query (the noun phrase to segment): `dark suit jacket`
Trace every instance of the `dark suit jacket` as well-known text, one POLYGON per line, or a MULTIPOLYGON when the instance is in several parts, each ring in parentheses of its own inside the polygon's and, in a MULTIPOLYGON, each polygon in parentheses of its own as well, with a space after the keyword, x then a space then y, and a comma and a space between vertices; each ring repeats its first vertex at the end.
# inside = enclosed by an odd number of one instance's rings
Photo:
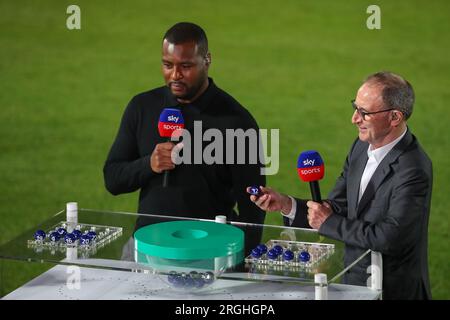
MULTIPOLYGON (((322 235, 345 242, 344 264, 347 266, 368 249, 381 252, 383 257, 383 299, 431 299, 428 271, 427 251, 428 239, 428 225, 432 186, 432 163, 409 129, 405 135, 384 158, 375 171, 359 203, 358 198, 360 182, 367 160, 368 143, 363 142, 358 139, 354 142, 345 162, 343 171, 329 197, 334 212, 322 225, 318 231, 322 235)), ((365 285, 368 277, 367 268, 370 264, 370 254, 343 276, 344 283, 359 285, 365 285)), ((306 201, 297 199, 297 215, 291 226, 309 227, 306 217, 307 212, 306 201)))

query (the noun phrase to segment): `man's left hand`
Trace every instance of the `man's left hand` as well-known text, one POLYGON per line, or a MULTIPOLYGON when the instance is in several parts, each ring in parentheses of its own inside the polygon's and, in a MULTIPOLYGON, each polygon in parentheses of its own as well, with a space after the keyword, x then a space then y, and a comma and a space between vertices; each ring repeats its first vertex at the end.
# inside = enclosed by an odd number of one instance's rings
POLYGON ((308 221, 310 225, 313 229, 319 229, 322 224, 332 213, 332 209, 330 205, 330 204, 325 201, 322 203, 320 203, 312 201, 308 201, 306 205, 307 205, 308 209, 308 221))

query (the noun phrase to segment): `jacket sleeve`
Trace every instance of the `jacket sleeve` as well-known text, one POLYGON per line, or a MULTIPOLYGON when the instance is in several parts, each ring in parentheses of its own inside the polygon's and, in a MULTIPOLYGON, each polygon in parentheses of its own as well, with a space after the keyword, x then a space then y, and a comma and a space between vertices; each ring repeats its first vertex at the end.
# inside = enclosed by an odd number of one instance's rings
POLYGON ((157 174, 151 170, 150 163, 150 155, 140 156, 138 146, 137 137, 138 119, 139 119, 136 100, 132 98, 125 111, 116 137, 109 152, 108 156, 103 169, 105 186, 108 191, 114 195, 131 192, 135 191, 145 185, 152 176, 157 174))
POLYGON ((289 218, 283 217, 283 221, 285 226, 288 226, 302 228, 311 228, 307 219, 307 214, 308 209, 306 205, 307 200, 297 199, 299 198, 293 198, 296 202, 296 212, 294 220, 293 219, 292 224, 289 218))

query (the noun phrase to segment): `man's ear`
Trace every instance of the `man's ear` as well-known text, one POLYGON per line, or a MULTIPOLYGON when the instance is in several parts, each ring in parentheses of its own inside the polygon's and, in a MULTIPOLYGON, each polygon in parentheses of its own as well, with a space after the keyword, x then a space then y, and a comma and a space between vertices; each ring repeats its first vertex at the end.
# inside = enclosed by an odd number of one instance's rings
POLYGON ((395 110, 392 113, 391 117, 391 121, 395 121, 396 122, 395 125, 398 125, 403 119, 403 113, 399 111, 395 110))
POLYGON ((210 52, 208 52, 205 57, 205 60, 208 67, 211 63, 211 56, 210 52))

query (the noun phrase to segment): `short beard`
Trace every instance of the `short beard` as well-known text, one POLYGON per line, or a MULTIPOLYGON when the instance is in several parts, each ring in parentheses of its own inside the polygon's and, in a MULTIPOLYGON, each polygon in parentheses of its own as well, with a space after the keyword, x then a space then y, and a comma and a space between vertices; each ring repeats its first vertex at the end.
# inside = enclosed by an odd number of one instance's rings
MULTIPOLYGON (((200 90, 205 80, 206 79, 202 79, 195 87, 191 87, 191 88, 186 87, 187 89, 186 93, 183 95, 176 95, 171 91, 174 96, 178 99, 186 100, 190 100, 196 96, 200 90)), ((169 87, 170 89, 170 86, 169 87)))

